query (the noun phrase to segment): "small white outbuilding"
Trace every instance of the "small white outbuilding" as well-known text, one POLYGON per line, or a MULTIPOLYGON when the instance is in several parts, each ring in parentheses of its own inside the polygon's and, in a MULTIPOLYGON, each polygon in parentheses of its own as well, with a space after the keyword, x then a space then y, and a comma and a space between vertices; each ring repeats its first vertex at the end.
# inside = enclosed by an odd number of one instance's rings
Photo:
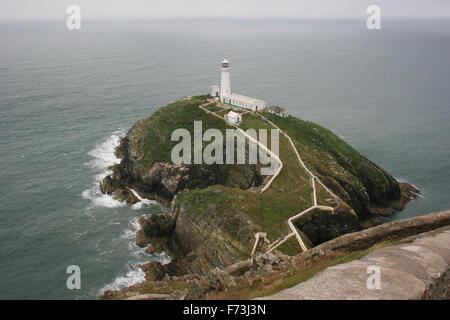
POLYGON ((242 122, 242 115, 233 111, 230 111, 229 113, 225 115, 225 119, 229 122, 233 124, 238 125, 242 122))

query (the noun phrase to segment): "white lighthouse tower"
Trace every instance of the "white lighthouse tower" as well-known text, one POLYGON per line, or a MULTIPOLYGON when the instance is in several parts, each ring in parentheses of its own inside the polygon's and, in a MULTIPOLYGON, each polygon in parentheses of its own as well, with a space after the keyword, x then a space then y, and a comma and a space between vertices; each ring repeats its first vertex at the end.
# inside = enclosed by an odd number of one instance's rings
POLYGON ((231 85, 230 64, 229 60, 225 58, 221 64, 221 81, 220 85, 215 85, 211 86, 211 91, 210 96, 214 98, 216 101, 219 100, 224 104, 253 111, 257 111, 266 108, 266 102, 263 100, 249 97, 235 93, 231 93, 231 85))
POLYGON ((223 98, 230 95, 231 93, 231 85, 230 68, 230 64, 229 60, 225 58, 222 62, 221 65, 221 74, 220 95, 220 99, 223 100, 223 98))

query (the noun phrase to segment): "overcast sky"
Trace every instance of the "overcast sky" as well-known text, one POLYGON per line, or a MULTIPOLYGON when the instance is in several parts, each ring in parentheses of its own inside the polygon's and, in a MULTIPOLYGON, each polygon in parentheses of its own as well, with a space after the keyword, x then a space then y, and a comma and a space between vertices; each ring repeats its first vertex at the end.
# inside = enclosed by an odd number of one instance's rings
POLYGON ((78 5, 81 9, 83 18, 92 19, 116 19, 182 17, 252 17, 261 18, 266 17, 289 18, 295 17, 304 18, 349 18, 366 17, 366 9, 371 3, 381 6, 383 18, 450 18, 450 0, 224 0, 220 1, 216 0, 69 0, 0 0, 0 20, 32 20, 65 19, 67 6, 71 4, 78 5))

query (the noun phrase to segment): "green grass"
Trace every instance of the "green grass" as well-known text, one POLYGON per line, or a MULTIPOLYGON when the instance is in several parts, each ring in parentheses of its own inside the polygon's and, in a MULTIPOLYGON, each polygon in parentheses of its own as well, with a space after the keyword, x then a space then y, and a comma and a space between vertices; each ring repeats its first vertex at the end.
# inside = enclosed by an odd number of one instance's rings
POLYGON ((319 183, 316 181, 315 183, 317 199, 317 204, 320 205, 334 207, 337 205, 335 201, 328 191, 319 183))
POLYGON ((392 177, 375 164, 360 154, 343 140, 329 130, 315 123, 299 119, 291 116, 284 118, 263 111, 261 114, 284 130, 292 139, 300 155, 309 169, 340 197, 351 205, 357 213, 363 213, 367 206, 358 195, 364 188, 370 197, 370 205, 383 207, 389 205, 389 201, 397 200, 400 196, 400 191, 398 185, 392 177))
MULTIPOLYGON (((247 213, 253 222, 261 226, 262 230, 267 233, 272 241, 291 232, 287 225, 287 220, 292 216, 312 206, 312 189, 309 174, 301 167, 289 142, 284 136, 279 134, 279 156, 283 163, 283 169, 267 191, 263 193, 253 191, 228 188, 221 186, 212 186, 204 189, 185 192, 178 196, 178 200, 193 216, 197 217, 218 211, 225 215, 234 210, 247 213)), ((158 115, 158 121, 170 119, 170 121, 180 121, 181 116, 186 127, 195 120, 201 119, 205 123, 204 128, 212 126, 223 129, 227 126, 222 121, 207 114, 198 108, 198 105, 205 102, 197 99, 189 103, 183 102, 179 105, 171 106, 178 114, 158 115)), ((266 129, 270 131, 273 127, 257 115, 245 114, 241 126, 242 130, 253 129, 266 129)), ((282 251, 293 255, 301 251, 299 246, 295 239, 290 245, 283 246, 282 251)), ((328 195, 320 193, 317 197, 324 202, 328 195)), ((159 152, 167 152, 165 147, 159 146, 159 152)), ((269 148, 271 139, 269 134, 268 139, 269 148)), ((173 127, 172 123, 164 125, 173 127)), ((309 240, 304 236, 306 243, 309 240)), ((160 131, 163 129, 155 129, 160 131)))
POLYGON ((293 236, 287 240, 277 248, 277 249, 286 254, 290 256, 293 256, 299 253, 300 252, 302 252, 302 250, 298 241, 295 236, 293 236))
MULTIPOLYGON (((284 136, 280 135, 280 156, 284 166, 280 174, 274 181, 271 187, 264 193, 215 186, 183 193, 177 199, 187 207, 189 212, 196 216, 203 215, 220 210, 224 213, 229 210, 236 210, 246 212, 254 223, 259 224, 266 233, 274 240, 290 232, 286 222, 288 218, 308 208, 312 205, 311 195, 312 191, 309 176, 300 166, 288 141, 284 136)), ((271 129, 273 128, 258 116, 246 114, 240 128, 244 130, 251 128, 256 129, 271 129)), ((291 254, 301 252, 299 245, 294 238, 294 243, 286 247, 281 251, 291 254)), ((270 141, 270 134, 268 140, 270 141)))
POLYGON ((137 142, 132 144, 132 153, 137 157, 138 161, 142 161, 146 166, 155 162, 171 162, 170 158, 172 149, 179 141, 171 141, 172 132, 176 129, 183 128, 188 130, 193 137, 194 127, 194 121, 202 121, 203 127, 203 132, 209 128, 217 128, 223 132, 227 128, 231 128, 221 120, 201 110, 198 106, 206 102, 207 96, 199 96, 187 101, 178 100, 158 110, 150 117, 137 122, 129 134, 130 140, 137 142))
POLYGON ((239 191, 231 188, 227 188, 220 185, 216 185, 205 188, 193 190, 179 194, 178 201, 183 204, 189 213, 196 217, 208 214, 213 206, 216 211, 216 208, 220 208, 223 210, 233 206, 239 196, 239 192, 234 191, 239 191))
POLYGON ((220 107, 215 103, 216 104, 213 104, 206 106, 206 110, 207 109, 212 112, 216 112, 224 109, 220 107))
MULTIPOLYGON (((290 232, 287 225, 288 218, 312 206, 312 191, 309 174, 301 167, 288 140, 280 133, 279 155, 284 165, 283 169, 267 191, 262 194, 257 190, 244 190, 226 187, 226 170, 224 176, 223 186, 214 186, 182 193, 179 198, 180 203, 187 207, 190 214, 199 217, 215 212, 226 214, 233 210, 246 213, 253 222, 260 225, 263 231, 267 233, 272 241, 290 232)), ((314 172, 332 189, 338 194, 347 195, 339 182, 344 181, 359 186, 363 184, 354 176, 367 161, 346 143, 328 130, 316 124, 291 117, 283 118, 263 112, 264 116, 278 125, 291 136, 300 154, 310 169, 314 172)), ((144 170, 156 161, 171 162, 170 155, 173 146, 179 142, 170 141, 172 131, 178 128, 184 128, 193 133, 194 121, 202 120, 204 131, 209 128, 216 128, 224 132, 229 126, 222 120, 201 110, 198 106, 207 102, 208 96, 198 96, 188 100, 178 100, 159 110, 150 117, 138 122, 130 132, 129 137, 133 142, 131 151, 137 160, 138 166, 144 170)), ((274 129, 258 115, 248 113, 243 116, 242 129, 274 129)), ((317 184, 318 204, 333 205, 327 200, 331 196, 317 184)), ((285 250, 290 253, 296 252, 293 245, 285 250)), ((219 108, 212 104, 210 108, 219 108)), ((365 170, 370 173, 373 168, 365 170)))
POLYGON ((216 115, 221 116, 219 117, 224 117, 226 113, 227 114, 232 110, 230 109, 223 109, 221 110, 217 112, 216 111, 216 115))

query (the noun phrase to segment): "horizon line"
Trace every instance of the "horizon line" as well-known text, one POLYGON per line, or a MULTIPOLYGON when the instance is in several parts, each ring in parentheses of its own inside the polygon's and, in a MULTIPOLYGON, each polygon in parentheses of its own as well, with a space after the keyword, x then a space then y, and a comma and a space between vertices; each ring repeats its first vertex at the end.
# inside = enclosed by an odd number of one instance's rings
MULTIPOLYGON (((367 16, 330 17, 308 17, 294 16, 290 17, 268 16, 254 17, 256 16, 236 16, 232 17, 228 16, 213 16, 215 17, 207 16, 150 16, 148 17, 89 17, 83 18, 83 21, 133 21, 152 20, 156 21, 161 20, 280 20, 293 21, 291 20, 320 21, 332 21, 355 20, 366 20, 367 16)), ((0 23, 7 22, 55 22, 66 21, 67 16, 64 16, 60 18, 51 17, 53 18, 24 18, 0 19, 0 23)), ((448 20, 450 17, 445 17, 427 16, 423 17, 415 16, 393 16, 389 17, 385 17, 382 19, 386 21, 399 20, 448 20)))

